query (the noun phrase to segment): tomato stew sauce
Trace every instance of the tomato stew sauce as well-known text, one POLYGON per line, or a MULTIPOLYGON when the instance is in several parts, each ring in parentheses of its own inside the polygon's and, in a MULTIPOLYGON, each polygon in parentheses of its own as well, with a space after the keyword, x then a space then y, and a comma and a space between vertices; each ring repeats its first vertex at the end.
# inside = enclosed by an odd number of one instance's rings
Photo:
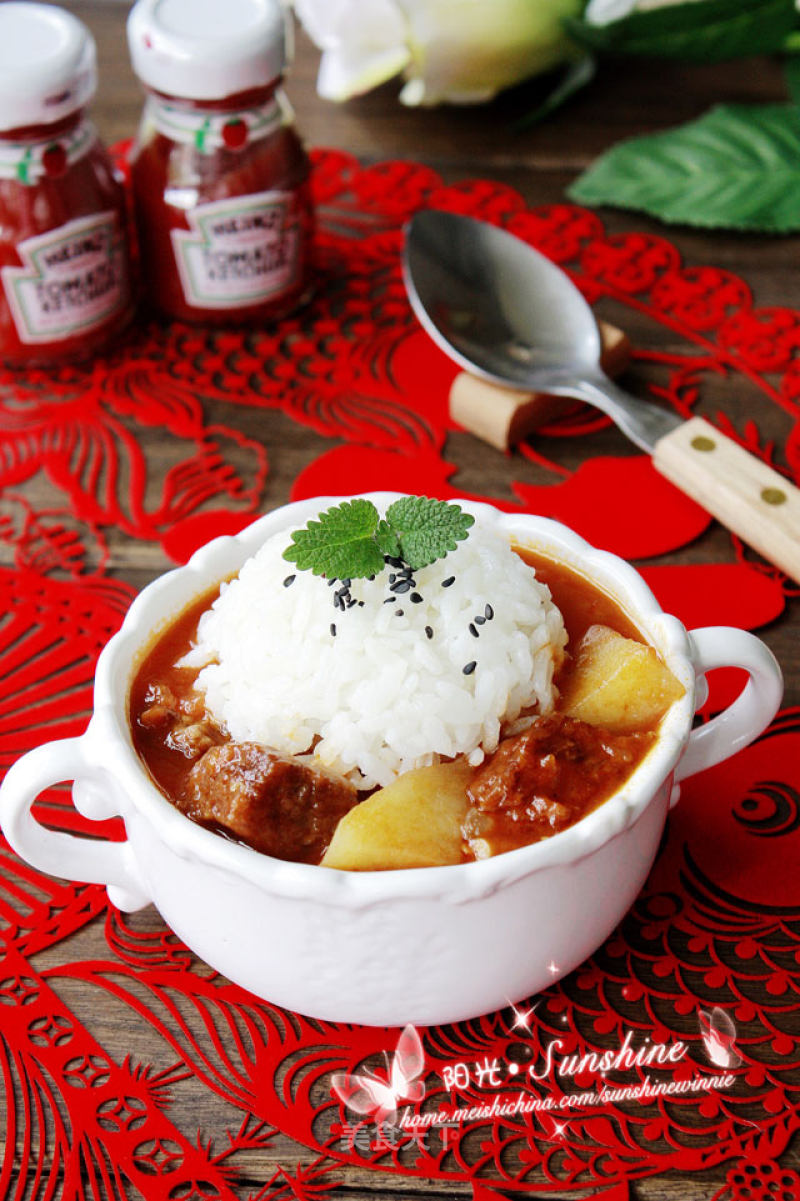
MULTIPOLYGON (((202 695, 194 690, 198 670, 175 666, 192 645, 199 618, 219 594, 216 587, 196 601, 156 640, 138 668, 130 693, 130 722, 134 746, 161 792, 186 815, 218 833, 282 859, 318 864, 340 817, 363 798, 349 782, 328 776, 251 743, 235 744, 205 713, 202 695)), ((653 728, 617 735, 557 713, 537 720, 527 731, 504 739, 497 751, 475 770, 467 792, 471 806, 462 830, 465 861, 503 852, 545 838, 578 821, 614 793, 644 757, 657 736, 653 728)), ((564 618, 571 648, 591 625, 604 624, 625 637, 644 643, 643 635, 615 601, 571 568, 524 549, 520 554, 548 587, 564 618)), ((568 655, 558 685, 566 685, 571 662, 568 655)))

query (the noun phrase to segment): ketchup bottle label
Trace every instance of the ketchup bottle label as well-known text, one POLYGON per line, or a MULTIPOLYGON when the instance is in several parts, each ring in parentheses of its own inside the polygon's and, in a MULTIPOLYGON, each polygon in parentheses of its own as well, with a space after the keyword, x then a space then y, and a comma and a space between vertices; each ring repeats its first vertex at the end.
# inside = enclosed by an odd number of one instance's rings
POLYGON ((230 309, 247 306, 275 297, 294 285, 298 275, 299 234, 293 192, 269 191, 200 205, 187 213, 190 230, 172 230, 171 236, 186 303, 199 308, 230 309))
POLYGON ((66 340, 103 324, 127 304, 129 288, 126 251, 116 212, 108 211, 71 221, 47 233, 23 240, 16 248, 23 266, 3 266, 1 273, 3 286, 20 341, 32 344, 66 340))

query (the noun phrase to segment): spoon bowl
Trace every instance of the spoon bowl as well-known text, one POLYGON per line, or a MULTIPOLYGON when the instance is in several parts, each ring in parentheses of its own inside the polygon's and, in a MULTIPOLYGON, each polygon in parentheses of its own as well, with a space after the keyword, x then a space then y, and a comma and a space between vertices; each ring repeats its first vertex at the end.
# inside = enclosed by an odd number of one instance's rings
POLYGON ((497 383, 536 390, 545 379, 550 384, 558 374, 602 376, 599 366, 601 342, 594 316, 578 290, 558 267, 514 236, 488 223, 438 210, 418 212, 408 227, 404 265, 406 284, 412 305, 423 326, 446 353, 472 372, 497 383))
POLYGON ((405 281, 411 304, 424 327, 441 348, 461 365, 488 380, 507 386, 583 400, 606 412, 633 443, 650 453, 656 441, 682 424, 675 414, 641 401, 616 386, 600 368, 601 338, 591 309, 567 275, 544 256, 512 234, 488 223, 440 210, 419 212, 408 225, 404 257, 405 281))

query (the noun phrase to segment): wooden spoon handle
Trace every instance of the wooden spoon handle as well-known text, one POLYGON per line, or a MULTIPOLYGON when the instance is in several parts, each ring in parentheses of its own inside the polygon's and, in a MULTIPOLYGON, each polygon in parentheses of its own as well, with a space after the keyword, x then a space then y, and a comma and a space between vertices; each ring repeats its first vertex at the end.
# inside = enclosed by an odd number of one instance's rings
POLYGON ((756 550, 795 580, 800 582, 800 490, 772 469, 717 430, 703 419, 696 416, 656 443, 653 453, 654 466, 667 478, 756 550))

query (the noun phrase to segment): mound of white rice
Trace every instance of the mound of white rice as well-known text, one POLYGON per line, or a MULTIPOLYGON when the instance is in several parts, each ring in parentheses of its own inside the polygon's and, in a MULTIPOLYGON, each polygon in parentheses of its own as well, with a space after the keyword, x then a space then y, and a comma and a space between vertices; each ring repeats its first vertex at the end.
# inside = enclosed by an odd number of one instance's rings
POLYGON ((496 748, 502 727, 530 709, 544 714, 553 708, 553 675, 563 656, 567 633, 548 590, 499 534, 476 524, 454 552, 413 574, 414 586, 403 592, 391 592, 393 567, 389 566, 372 581, 353 580, 348 594, 356 602, 343 611, 333 603, 340 585, 298 570, 281 556, 291 539, 288 533, 273 536, 242 568, 199 622, 197 645, 182 662, 203 668, 197 680, 211 715, 238 741, 254 741, 283 754, 311 753, 318 766, 341 773, 365 789, 390 783, 400 772, 466 753, 474 764, 496 748))

